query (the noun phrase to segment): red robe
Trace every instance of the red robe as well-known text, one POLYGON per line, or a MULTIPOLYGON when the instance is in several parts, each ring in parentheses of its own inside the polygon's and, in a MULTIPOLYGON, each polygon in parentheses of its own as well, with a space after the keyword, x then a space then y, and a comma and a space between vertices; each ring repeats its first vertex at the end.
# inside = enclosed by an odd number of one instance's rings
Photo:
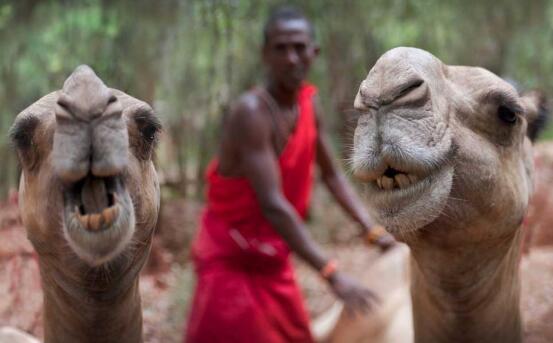
MULTIPOLYGON (((197 275, 197 285, 188 322, 185 340, 189 343, 251 343, 261 342, 266 343, 313 342, 309 328, 309 321, 289 257, 290 253, 289 247, 264 217, 253 189, 248 180, 242 177, 224 177, 217 172, 218 163, 216 159, 209 165, 207 173, 208 188, 207 195, 207 205, 202 215, 199 231, 192 247, 192 255, 197 275)), ((306 84, 299 90, 298 101, 299 114, 295 128, 279 158, 279 164, 283 193, 303 219, 306 214, 312 187, 317 131, 312 99, 317 90, 314 86, 306 84)))

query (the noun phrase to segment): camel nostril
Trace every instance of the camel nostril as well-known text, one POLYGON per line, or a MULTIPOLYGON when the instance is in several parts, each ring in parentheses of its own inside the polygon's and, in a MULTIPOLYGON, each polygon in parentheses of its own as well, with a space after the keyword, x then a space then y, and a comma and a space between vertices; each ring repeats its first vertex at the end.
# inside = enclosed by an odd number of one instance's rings
POLYGON ((57 106, 58 105, 65 110, 65 111, 70 112, 68 103, 67 103, 63 100, 59 99, 57 102, 57 106))
POLYGON ((93 120, 98 118, 102 116, 103 112, 99 111, 95 112, 93 112, 91 113, 89 118, 91 119, 89 120, 93 120))

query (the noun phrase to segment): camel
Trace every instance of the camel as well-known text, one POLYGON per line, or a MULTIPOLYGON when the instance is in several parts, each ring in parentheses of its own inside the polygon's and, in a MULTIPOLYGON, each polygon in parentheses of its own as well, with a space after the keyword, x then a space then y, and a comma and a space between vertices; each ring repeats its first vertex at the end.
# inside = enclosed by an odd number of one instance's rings
POLYGON ((382 343, 413 342, 413 335, 411 313, 411 303, 409 297, 409 250, 405 245, 401 244, 376 259, 370 254, 356 256, 353 270, 346 267, 347 272, 352 273, 361 282, 378 295, 379 303, 367 313, 354 315, 344 310, 342 303, 337 301, 328 309, 313 319, 311 327, 316 342, 335 343, 382 343))
POLYGON ((0 343, 40 343, 37 339, 30 335, 16 328, 10 327, 0 327, 0 343))
POLYGON ((420 49, 400 47, 386 52, 376 63, 360 86, 354 104, 360 115, 355 132, 352 159, 353 174, 362 183, 370 205, 369 210, 396 239, 407 244, 411 253, 409 262, 414 335, 414 342, 521 342, 523 334, 520 306, 521 281, 519 271, 521 236, 521 226, 532 190, 532 159, 531 142, 525 137, 527 124, 535 118, 539 107, 539 99, 536 95, 520 96, 513 87, 489 71, 478 67, 448 66, 431 54, 420 49))
POLYGON ((38 255, 44 297, 44 342, 142 342, 142 315, 138 281, 139 272, 147 259, 159 209, 159 186, 152 159, 160 124, 150 106, 120 91, 107 87, 89 66, 79 66, 64 83, 62 89, 48 94, 17 115, 11 131, 11 138, 16 149, 22 169, 19 191, 19 201, 22 219, 27 235, 38 255))

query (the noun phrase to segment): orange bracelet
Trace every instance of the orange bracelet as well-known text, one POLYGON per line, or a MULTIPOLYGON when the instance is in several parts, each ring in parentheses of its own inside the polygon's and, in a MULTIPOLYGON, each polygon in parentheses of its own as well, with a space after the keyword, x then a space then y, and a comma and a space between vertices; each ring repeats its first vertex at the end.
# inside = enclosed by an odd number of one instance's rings
POLYGON ((379 225, 374 225, 371 229, 366 235, 366 239, 369 244, 373 244, 378 241, 381 237, 387 234, 387 232, 383 226, 379 225))
POLYGON ((320 271, 320 275, 325 279, 329 279, 337 270, 338 265, 336 260, 332 259, 330 259, 320 271))

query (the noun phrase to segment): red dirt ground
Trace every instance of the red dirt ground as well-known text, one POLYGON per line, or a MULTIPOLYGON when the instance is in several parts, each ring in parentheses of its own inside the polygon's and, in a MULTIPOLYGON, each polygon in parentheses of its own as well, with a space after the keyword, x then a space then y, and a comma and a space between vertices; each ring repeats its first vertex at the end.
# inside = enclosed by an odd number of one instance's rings
MULTIPOLYGON (((144 330, 145 342, 160 343, 180 342, 189 298, 192 292, 193 280, 191 269, 187 264, 189 244, 193 234, 200 209, 199 203, 187 203, 183 200, 164 201, 150 260, 141 276, 141 291, 143 302, 144 330)), ((17 198, 14 192, 9 200, 0 203, 0 326, 8 325, 16 327, 42 338, 42 293, 36 256, 22 226, 17 205, 17 198)), ((528 239, 536 248, 522 264, 523 278, 533 280, 527 287, 532 297, 523 296, 522 306, 525 311, 532 311, 530 318, 526 318, 526 332, 547 330, 552 331, 548 337, 553 337, 553 310, 553 255, 538 246, 553 245, 553 204, 549 190, 553 182, 553 142, 536 147, 537 166, 536 177, 536 198, 532 201, 527 222, 528 239)), ((317 190, 312 226, 319 229, 311 231, 317 240, 329 243, 329 247, 339 259, 342 269, 354 275, 361 275, 366 265, 378 257, 378 253, 359 244, 345 244, 355 231, 351 223, 345 219, 334 206, 330 206, 324 195, 317 190)), ((297 276, 302 286, 311 315, 316 316, 330 307, 334 300, 328 288, 315 273, 302 263, 297 263, 297 276)), ((526 342, 543 343, 544 339, 528 334, 526 342)))
MULTIPOLYGON (((0 204, 0 326, 13 326, 41 338, 43 334, 42 319, 42 292, 36 254, 27 238, 19 217, 19 213, 16 203, 8 201, 0 204)), ((144 315, 144 335, 147 343, 180 341, 173 336, 179 336, 182 330, 182 319, 184 313, 179 316, 181 320, 177 321, 171 319, 175 311, 183 312, 180 308, 175 308, 175 302, 170 296, 170 290, 175 289, 178 280, 177 275, 182 274, 182 268, 171 265, 173 261, 170 253, 158 245, 154 254, 157 258, 157 265, 149 267, 149 273, 142 273, 140 286, 143 299, 144 315)))

